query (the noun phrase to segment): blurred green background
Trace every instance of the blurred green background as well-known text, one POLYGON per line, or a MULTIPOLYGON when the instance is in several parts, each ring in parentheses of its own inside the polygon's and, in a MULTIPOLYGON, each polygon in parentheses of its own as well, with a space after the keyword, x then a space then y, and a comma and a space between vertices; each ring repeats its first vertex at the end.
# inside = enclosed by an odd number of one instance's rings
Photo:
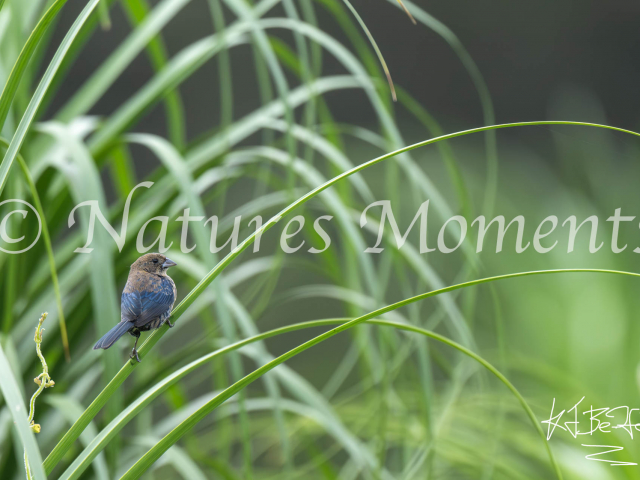
MULTIPOLYGON (((47 311, 43 348, 55 386, 38 397, 35 421, 43 427, 36 437, 44 459, 123 365, 134 340, 126 336, 107 352, 90 350, 97 339, 119 320, 119 296, 136 252, 136 236, 141 225, 154 216, 169 215, 167 255, 179 264, 173 274, 181 301, 231 248, 212 255, 208 248, 209 228, 190 227, 188 244, 199 246, 187 256, 179 251, 181 227, 175 220, 185 208, 220 217, 220 245, 230 236, 235 216, 242 215, 240 240, 255 231, 248 220, 260 214, 264 221, 318 185, 377 156, 438 135, 492 124, 565 119, 639 130, 638 4, 634 2, 406 2, 418 25, 414 26, 395 0, 353 1, 353 6, 377 42, 399 94, 394 104, 378 58, 356 17, 342 0, 161 0, 103 1, 86 21, 45 92, 21 151, 41 198, 60 283, 58 303, 45 241, 22 255, 0 254, 1 344, 25 402, 36 389, 31 379, 42 371, 31 336, 41 312, 47 311), (81 201, 97 200, 118 233, 126 195, 145 179, 156 183, 133 194, 125 246, 120 250, 99 225, 89 255, 72 252, 85 244, 89 210, 77 210, 74 228, 68 226, 69 211, 81 201), (60 326, 66 324, 70 361, 66 360, 60 326)), ((230 384, 330 327, 324 326, 283 334, 218 357, 182 377, 129 419, 119 420, 118 414, 185 365, 237 340, 304 321, 356 317, 411 296, 474 279, 533 270, 585 268, 638 272, 639 219, 622 226, 619 243, 628 249, 612 254, 610 216, 620 207, 623 215, 639 216, 636 197, 640 139, 624 133, 582 126, 538 125, 471 134, 391 158, 342 181, 300 207, 263 235, 259 254, 246 249, 203 291, 109 400, 78 440, 45 461, 48 478, 119 478, 157 442, 230 384), (389 199, 403 233, 424 201, 430 200, 428 242, 433 247, 444 216, 526 217, 525 242, 531 241, 537 225, 548 216, 599 217, 599 252, 589 253, 587 235, 582 230, 573 252, 567 253, 568 229, 558 226, 558 245, 551 253, 515 252, 516 233, 509 229, 502 252, 495 254, 495 230, 488 234, 482 254, 473 252, 477 227, 469 226, 470 252, 420 254, 416 228, 401 250, 386 236, 381 255, 363 253, 375 243, 376 233, 360 226, 360 214, 372 201, 389 199), (303 250, 285 255, 278 244, 284 226, 295 214, 306 217, 303 250), (327 229, 333 243, 327 251, 313 256, 306 248, 322 245, 311 226, 320 215, 334 216, 327 229), (98 448, 89 442, 104 429, 114 436, 98 448), (97 456, 73 463, 83 453, 97 456)), ((387 326, 359 325, 304 352, 254 382, 195 425, 142 478, 477 479, 547 479, 556 477, 542 440, 511 391, 477 362, 443 343, 387 326)), ((581 430, 588 430, 588 408, 640 407, 637 277, 594 273, 560 273, 502 280, 445 293, 390 312, 380 318, 428 329, 462 344, 492 364, 519 389, 540 422, 548 419, 554 398, 557 412, 580 401, 581 430)), ((616 466, 584 458, 596 451, 581 444, 625 447, 605 458, 628 463, 640 458, 635 440, 623 429, 576 438, 557 428, 549 444, 566 479, 640 479, 639 466, 616 466)), ((89 1, 69 0, 42 38, 22 76, 1 131, 8 143, 21 135, 18 126, 61 42, 89 1)), ((0 84, 4 84, 45 8, 59 2, 7 0, 0 11, 0 84)), ((0 405, 0 478, 24 478, 23 447, 5 400, 0 405)), ((0 199, 34 199, 22 171, 14 163, 0 199)), ((37 224, 13 217, 9 225, 16 237, 35 238, 37 224)), ((148 226, 145 242, 150 245, 160 229, 148 226)), ((379 222, 379 208, 369 215, 379 222)))

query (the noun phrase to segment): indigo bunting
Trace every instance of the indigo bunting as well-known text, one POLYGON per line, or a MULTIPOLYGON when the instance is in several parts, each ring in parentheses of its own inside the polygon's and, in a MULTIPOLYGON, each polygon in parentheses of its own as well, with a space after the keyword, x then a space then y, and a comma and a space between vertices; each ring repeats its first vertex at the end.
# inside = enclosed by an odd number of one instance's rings
POLYGON ((132 264, 128 278, 121 297, 121 321, 100 339, 92 349, 108 349, 122 336, 127 332, 136 337, 135 344, 130 356, 140 362, 137 349, 140 332, 158 328, 166 322, 172 328, 173 324, 168 320, 176 297, 176 288, 172 279, 167 275, 166 270, 177 264, 159 253, 150 253, 142 256, 132 264))

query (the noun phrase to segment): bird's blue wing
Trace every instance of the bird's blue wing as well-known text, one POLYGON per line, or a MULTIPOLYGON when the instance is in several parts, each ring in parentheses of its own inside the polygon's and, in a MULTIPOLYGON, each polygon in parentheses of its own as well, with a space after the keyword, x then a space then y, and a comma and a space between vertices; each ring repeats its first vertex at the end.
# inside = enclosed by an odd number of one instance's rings
POLYGON ((152 288, 138 289, 125 288, 121 298, 121 316, 123 320, 134 322, 135 326, 140 327, 160 316, 166 313, 171 309, 175 301, 175 292, 171 280, 161 279, 161 281, 152 288))
POLYGON ((129 321, 133 322, 141 315, 142 309, 142 302, 140 297, 139 292, 127 292, 126 290, 122 292, 121 301, 121 319, 124 321, 129 321))

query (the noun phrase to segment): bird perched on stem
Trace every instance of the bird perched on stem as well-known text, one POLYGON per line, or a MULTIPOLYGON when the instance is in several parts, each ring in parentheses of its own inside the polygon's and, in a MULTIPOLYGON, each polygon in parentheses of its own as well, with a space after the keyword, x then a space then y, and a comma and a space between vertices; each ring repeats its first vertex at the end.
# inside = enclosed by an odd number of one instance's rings
POLYGON ((141 332, 159 328, 166 322, 170 328, 174 326, 169 319, 176 297, 176 288, 172 279, 167 275, 166 270, 177 264, 159 253, 150 253, 138 258, 132 265, 121 299, 121 321, 100 339, 92 349, 108 349, 122 336, 127 332, 136 337, 135 344, 130 356, 140 362, 137 349, 137 345, 141 332))

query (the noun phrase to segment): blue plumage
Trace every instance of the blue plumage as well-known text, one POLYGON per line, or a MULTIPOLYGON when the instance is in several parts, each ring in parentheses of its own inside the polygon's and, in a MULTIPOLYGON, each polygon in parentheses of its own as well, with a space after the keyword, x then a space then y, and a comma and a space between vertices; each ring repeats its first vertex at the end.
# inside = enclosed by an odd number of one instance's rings
POLYGON ((176 290, 174 282, 166 273, 166 269, 177 264, 164 256, 159 254, 148 254, 141 257, 133 264, 121 298, 121 321, 95 344, 94 349, 106 349, 113 345, 119 338, 127 332, 136 337, 136 341, 131 356, 139 361, 137 350, 137 343, 141 332, 158 328, 166 322, 170 327, 174 326, 168 321, 176 298, 176 290))
POLYGON ((94 349, 106 349, 112 346, 119 338, 130 330, 134 326, 132 322, 125 321, 121 321, 99 340, 94 347, 94 349))

